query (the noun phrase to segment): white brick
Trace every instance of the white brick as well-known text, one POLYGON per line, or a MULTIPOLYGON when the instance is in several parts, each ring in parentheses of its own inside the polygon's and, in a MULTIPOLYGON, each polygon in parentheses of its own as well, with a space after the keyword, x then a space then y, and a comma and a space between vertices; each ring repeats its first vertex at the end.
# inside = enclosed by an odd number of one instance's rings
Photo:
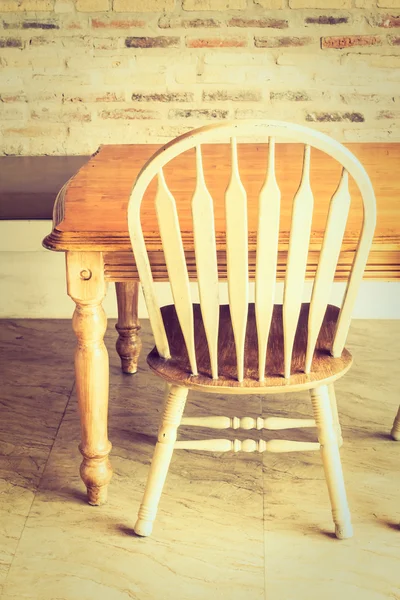
POLYGON ((54 0, 2 0, 0 6, 1 12, 21 12, 23 11, 28 12, 51 11, 53 8, 54 0))
POLYGON ((275 60, 271 54, 265 52, 261 53, 239 52, 228 53, 228 52, 215 51, 213 52, 207 52, 204 58, 204 62, 211 65, 230 66, 267 66, 275 64, 275 60))
POLYGON ((84 61, 81 56, 73 56, 67 58, 66 61, 67 66, 72 72, 79 71, 79 72, 86 71, 95 72, 98 70, 102 71, 105 69, 112 69, 118 71, 133 69, 135 66, 135 58, 129 58, 110 56, 105 56, 85 57, 84 61))
POLYGON ((284 66, 295 66, 300 68, 305 71, 310 70, 310 65, 314 68, 318 66, 328 69, 340 66, 341 54, 334 54, 329 53, 329 56, 325 53, 318 54, 314 53, 311 61, 309 53, 295 53, 291 52, 289 53, 284 53, 277 57, 276 61, 277 65, 284 66))
POLYGON ((61 105, 62 99, 62 92, 54 91, 50 90, 48 91, 42 90, 34 91, 28 90, 27 94, 29 102, 35 103, 50 102, 54 102, 61 105))
POLYGON ((63 124, 29 124, 25 126, 18 126, 6 127, 3 131, 3 141, 5 149, 12 147, 16 147, 22 143, 25 154, 39 155, 44 154, 65 154, 65 143, 67 136, 67 126, 63 124))
POLYGON ((73 105, 75 104, 80 105, 84 103, 92 103, 108 105, 111 102, 124 102, 131 96, 123 91, 115 89, 111 90, 109 88, 103 89, 96 87, 96 91, 90 90, 84 90, 78 87, 75 91, 71 90, 63 94, 63 103, 73 105))
POLYGON ((29 155, 29 140, 27 139, 22 140, 18 138, 13 138, 9 136, 5 137, 2 135, 0 135, 0 156, 15 155, 15 156, 22 155, 29 155))
POLYGON ((246 109, 237 109, 235 112, 235 118, 240 119, 269 119, 273 118, 273 109, 271 105, 268 109, 252 109, 254 108, 246 109))
POLYGON ((24 122, 26 118, 27 114, 25 107, 18 106, 6 104, 0 101, 0 121, 11 121, 24 122))
POLYGON ((280 120, 286 120, 298 122, 303 121, 304 109, 302 106, 294 105, 295 106, 284 104, 286 105, 276 106, 269 105, 269 108, 257 109, 249 110, 251 109, 237 109, 235 113, 237 118, 263 118, 280 120))
MULTIPOLYGON (((253 35, 286 37, 288 31, 235 28, 250 44, 249 48, 167 49, 137 49, 124 47, 127 35, 157 36, 157 22, 162 14, 177 20, 213 19, 223 23, 240 15, 249 20, 267 17, 290 19, 290 37, 308 35, 317 40, 323 35, 350 35, 369 34, 378 2, 382 14, 396 15, 400 0, 253 0, 183 0, 184 10, 198 13, 183 12, 178 0, 0 0, 3 21, 15 23, 16 28, 6 31, 3 27, 1 37, 21 38, 25 49, 0 48, 0 89, 4 99, 0 103, 0 131, 6 131, 6 148, 25 153, 71 153, 94 152, 101 142, 129 142, 164 141, 198 124, 193 117, 169 120, 177 106, 164 102, 157 103, 158 118, 147 121, 136 120, 100 119, 98 114, 105 110, 118 115, 132 107, 132 93, 154 90, 192 93, 195 99, 187 103, 188 109, 225 109, 239 118, 282 118, 303 123, 307 112, 361 112, 365 117, 366 123, 313 123, 313 127, 341 138, 364 141, 396 139, 392 119, 377 119, 378 110, 391 110, 399 104, 400 56, 385 37, 398 34, 395 29, 372 31, 384 39, 382 46, 334 50, 284 48, 262 49, 253 47, 253 35), (237 89, 262 90, 262 100, 234 102, 229 99, 214 106, 215 99, 202 105, 202 92, 221 90, 227 94, 237 89), (305 16, 349 15, 349 23, 336 26, 305 25, 305 16), (57 22, 61 29, 49 31, 22 27, 25 20, 57 22), (284 94, 290 91, 309 91, 310 100, 296 103, 284 94), (109 11, 95 18, 111 27, 92 27, 92 17, 89 11, 109 11), (133 34, 123 25, 134 20, 144 21, 143 34, 137 26, 133 34), (336 9, 347 9, 351 4, 360 10, 334 13, 336 9), (73 123, 74 119, 94 118, 91 122, 73 123), (270 100, 270 91, 284 93, 270 100)), ((171 35, 203 38, 227 35, 225 27, 195 30, 194 23, 192 30, 175 28, 171 35)), ((134 108, 153 109, 135 103, 134 108)))
POLYGON ((174 9, 175 5, 175 0, 114 0, 113 6, 113 10, 117 12, 157 12, 170 11, 174 9))
POLYGON ((127 91, 131 90, 131 94, 133 91, 132 86, 135 85, 149 86, 158 85, 162 85, 166 83, 166 72, 154 72, 137 69, 133 69, 120 71, 115 70, 108 70, 106 69, 102 71, 101 78, 103 85, 108 86, 123 86, 127 91))
POLYGON ((261 6, 266 9, 272 10, 275 9, 280 9, 285 8, 284 0, 255 0, 255 4, 257 4, 261 6))
POLYGON ((358 8, 375 8, 376 6, 376 0, 355 0, 355 7, 358 8))
POLYGON ((2 92, 11 89, 23 89, 24 85, 23 81, 21 77, 22 73, 18 70, 12 71, 13 70, 8 70, 4 72, 0 72, 0 89, 2 92))
MULTIPOLYGON (((310 86, 314 87, 314 75, 313 71, 308 71, 299 69, 296 67, 285 66, 281 67, 278 67, 274 70, 269 71, 271 75, 270 79, 275 85, 279 84, 293 87, 294 86, 304 88, 310 86)), ((268 77, 268 72, 266 74, 268 77)))
MULTIPOLYGON (((357 54, 349 53, 345 55, 342 55, 341 64, 347 68, 356 67, 359 69, 367 70, 371 67, 385 70, 390 78, 397 75, 391 72, 392 68, 395 71, 400 70, 400 55, 393 55, 363 54, 357 54)), ((371 83, 373 79, 371 75, 371 83)))
POLYGON ((351 0, 289 0, 289 4, 290 8, 295 9, 307 9, 311 8, 328 10, 326 9, 348 9, 352 8, 352 4, 351 0))
POLYGON ((60 123, 83 122, 91 121, 91 115, 89 110, 84 106, 72 104, 68 106, 58 106, 54 104, 49 106, 44 106, 42 104, 38 106, 32 105, 31 119, 35 121, 42 121, 46 123, 60 123))
POLYGON ((244 83, 246 79, 246 68, 239 69, 233 66, 225 66, 209 65, 205 64, 203 69, 199 70, 195 65, 191 65, 184 67, 176 66, 175 71, 175 82, 183 84, 192 83, 206 83, 237 84, 244 83))
POLYGON ((344 129, 344 140, 347 142, 400 142, 400 128, 395 125, 388 127, 386 123, 385 126, 381 128, 378 127, 374 129, 369 128, 355 129, 344 129))
POLYGON ((55 3, 54 8, 54 12, 57 13, 73 13, 75 9, 75 6, 73 0, 56 0, 55 3))
POLYGON ((54 74, 65 72, 65 57, 57 52, 50 52, 47 46, 45 52, 42 46, 39 50, 35 48, 35 51, 31 51, 24 53, 20 53, 20 55, 13 60, 13 67, 22 68, 31 67, 36 74, 44 71, 48 72, 51 68, 54 74))
POLYGON ((217 11, 243 9, 247 9, 247 0, 183 0, 183 10, 194 11, 210 10, 217 11))
POLYGON ((378 4, 377 4, 379 8, 400 8, 400 0, 378 0, 378 4))
POLYGON ((35 73, 32 77, 32 88, 35 84, 37 90, 51 89, 52 90, 63 90, 68 89, 72 85, 86 85, 90 84, 90 78, 85 74, 73 75, 67 74, 47 74, 35 73))
POLYGON ((160 141, 158 133, 164 121, 152 121, 150 125, 148 121, 142 121, 137 120, 131 121, 105 120, 97 121, 97 122, 78 124, 71 123, 69 130, 69 136, 66 142, 66 149, 68 154, 79 154, 76 148, 82 148, 81 152, 86 153, 93 153, 102 144, 119 144, 156 143, 160 141))
POLYGON ((109 0, 76 0, 76 10, 82 12, 98 12, 109 11, 110 6, 109 0))

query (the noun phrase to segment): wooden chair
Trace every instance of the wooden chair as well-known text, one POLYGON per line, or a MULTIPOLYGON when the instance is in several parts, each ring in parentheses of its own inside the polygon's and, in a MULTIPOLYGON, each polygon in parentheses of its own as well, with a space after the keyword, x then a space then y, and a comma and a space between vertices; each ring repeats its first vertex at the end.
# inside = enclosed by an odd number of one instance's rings
POLYGON ((158 150, 142 169, 133 187, 128 213, 131 241, 156 344, 147 359, 150 368, 167 382, 163 414, 151 467, 135 530, 140 537, 150 535, 174 448, 197 449, 215 451, 275 452, 321 450, 337 538, 348 538, 353 534, 339 454, 340 430, 333 382, 345 374, 351 365, 352 357, 344 347, 358 287, 362 277, 375 227, 376 203, 372 185, 362 165, 350 151, 329 137, 306 127, 275 121, 212 124, 182 135, 158 150), (315 420, 271 418, 229 418, 221 416, 181 420, 189 388, 220 394, 272 394, 309 390, 315 420), (343 171, 336 191, 331 199, 324 237, 310 303, 302 305, 302 291, 305 278, 313 208, 313 196, 310 184, 310 145, 323 151, 341 163, 343 171), (294 199, 282 305, 274 305, 280 212, 280 192, 275 176, 275 138, 295 140, 305 145, 301 181, 294 199), (219 279, 212 199, 204 178, 201 145, 222 137, 231 145, 231 174, 225 197, 227 274, 230 306, 219 306, 219 279), (175 201, 165 181, 163 167, 178 154, 196 148, 197 181, 192 200, 193 231, 200 305, 192 304, 188 274, 175 201), (265 182, 260 193, 255 275, 255 303, 249 303, 248 233, 246 192, 240 178, 236 140, 239 136, 263 138, 269 145, 265 182), (143 195, 154 177, 158 180, 155 204, 174 305, 159 307, 155 292, 152 271, 141 227, 140 212, 143 195), (356 252, 341 308, 328 305, 329 298, 350 205, 348 174, 354 179, 360 190, 364 207, 364 216, 356 252), (277 429, 317 426, 319 443, 278 440, 228 440, 176 441, 178 428, 181 424, 216 428, 277 429))
POLYGON ((392 438, 396 441, 400 441, 400 405, 392 427, 391 434, 392 438))

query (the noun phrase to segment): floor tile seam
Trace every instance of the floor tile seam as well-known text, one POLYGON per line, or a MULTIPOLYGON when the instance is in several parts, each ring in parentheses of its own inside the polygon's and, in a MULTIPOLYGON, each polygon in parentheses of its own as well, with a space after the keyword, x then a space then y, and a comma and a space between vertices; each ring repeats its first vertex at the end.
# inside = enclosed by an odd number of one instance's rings
POLYGON ((7 584, 8 577, 12 566, 16 557, 23 534, 25 530, 26 524, 30 516, 34 502, 35 502, 37 493, 40 488, 41 483, 45 472, 60 429, 62 423, 64 418, 73 393, 75 386, 75 380, 74 380, 70 391, 61 417, 59 421, 54 439, 49 451, 42 473, 40 477, 35 491, 27 514, 24 520, 24 523, 20 533, 16 547, 9 565, 7 571, 3 584, 3 590, 1 594, 0 599, 3 598, 6 592, 7 584))

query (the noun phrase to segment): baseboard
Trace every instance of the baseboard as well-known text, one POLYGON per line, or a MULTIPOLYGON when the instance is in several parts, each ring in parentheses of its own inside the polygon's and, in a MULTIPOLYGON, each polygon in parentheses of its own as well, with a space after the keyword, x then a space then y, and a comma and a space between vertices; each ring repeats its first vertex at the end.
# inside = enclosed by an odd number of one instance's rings
MULTIPOLYGON (((65 261, 65 254, 47 251, 41 245, 41 241, 51 230, 51 221, 0 221, 0 318, 70 318, 74 309, 74 304, 66 294, 65 261)), ((378 282, 364 281, 361 286, 352 318, 385 319, 400 319, 400 282, 378 282)), ((117 317, 117 310, 114 285, 110 284, 103 304, 107 315, 111 318, 117 317)), ((157 286, 160 302, 165 305, 171 301, 169 285, 163 282, 157 286)), ((334 283, 330 302, 336 303, 340 301, 344 291, 344 283, 334 283)), ((142 296, 139 305, 139 316, 144 319, 148 316, 142 296)), ((307 282, 303 296, 305 301, 309 299, 311 285, 307 282)), ((223 301, 227 300, 226 284, 221 284, 221 297, 223 301)), ((277 302, 281 301, 282 285, 277 288, 277 302)), ((193 284, 193 297, 196 298, 196 284, 193 284)))

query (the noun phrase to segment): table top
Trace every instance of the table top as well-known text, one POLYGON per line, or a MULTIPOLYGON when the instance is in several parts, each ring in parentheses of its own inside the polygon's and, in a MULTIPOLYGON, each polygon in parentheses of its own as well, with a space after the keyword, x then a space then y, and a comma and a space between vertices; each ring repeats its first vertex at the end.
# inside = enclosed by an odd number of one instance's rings
MULTIPOLYGON (((127 207, 131 190, 137 174, 145 163, 160 146, 148 144, 142 145, 103 145, 62 189, 55 204, 53 232, 43 240, 45 247, 54 250, 72 250, 114 252, 132 252, 127 227, 127 207)), ((372 278, 400 279, 400 182, 398 175, 400 160, 400 144, 376 143, 353 143, 346 145, 359 159, 369 174, 377 196, 378 219, 369 265, 372 278)), ((321 243, 330 199, 338 184, 341 166, 324 153, 312 148, 311 155, 311 184, 315 199, 315 203, 310 250, 319 250, 321 243)), ((276 166, 277 180, 282 194, 279 250, 287 250, 292 201, 300 180, 303 145, 283 143, 276 146, 276 166)), ((194 149, 179 156, 165 167, 165 177, 168 185, 176 199, 185 250, 193 251, 190 201, 195 185, 195 164, 194 149)), ((223 250, 225 235, 224 194, 230 175, 230 146, 216 144, 202 147, 206 182, 214 201, 217 248, 223 250)), ((265 177, 268 144, 251 143, 238 145, 240 175, 248 195, 249 250, 255 250, 257 224, 257 198, 265 177)), ((150 249, 160 250, 161 246, 154 207, 155 183, 153 180, 142 203, 142 227, 150 249)), ((350 181, 352 203, 342 249, 354 253, 362 220, 362 201, 356 185, 350 181)))

